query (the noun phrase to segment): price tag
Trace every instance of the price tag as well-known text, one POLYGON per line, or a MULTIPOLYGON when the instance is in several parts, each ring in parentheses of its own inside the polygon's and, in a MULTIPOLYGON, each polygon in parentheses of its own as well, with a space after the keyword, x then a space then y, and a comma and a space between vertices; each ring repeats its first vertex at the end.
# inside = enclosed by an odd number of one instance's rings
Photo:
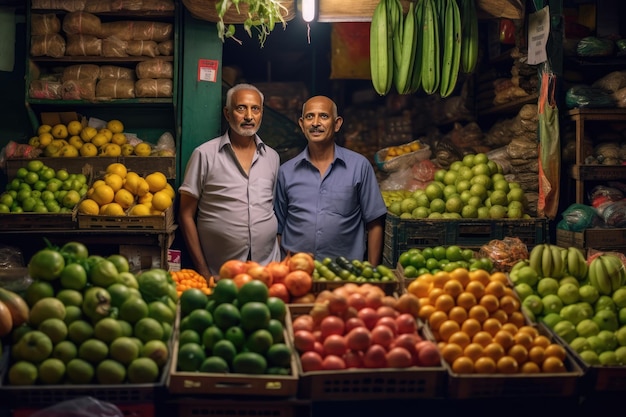
POLYGON ((536 65, 545 62, 547 59, 547 54, 546 47, 550 28, 549 11, 549 7, 547 6, 542 9, 529 15, 528 32, 528 65, 536 65))
POLYGON ((219 64, 217 60, 200 59, 198 62, 198 81, 202 81, 215 82, 217 81, 218 68, 219 64))

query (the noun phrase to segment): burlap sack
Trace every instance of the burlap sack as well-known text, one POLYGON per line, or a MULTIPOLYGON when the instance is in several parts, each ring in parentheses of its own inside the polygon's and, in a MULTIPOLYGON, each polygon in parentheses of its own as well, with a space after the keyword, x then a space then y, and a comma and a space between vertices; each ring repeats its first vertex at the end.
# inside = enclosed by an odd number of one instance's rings
POLYGON ((63 10, 69 12, 79 11, 84 10, 86 0, 32 0, 31 5, 32 10, 63 10))
POLYGON ((169 23, 142 21, 117 21, 113 22, 106 22, 101 24, 100 38, 106 38, 113 36, 126 41, 133 40, 152 40, 157 42, 161 42, 169 39, 173 37, 173 25, 169 23))
POLYGON ((158 45, 158 51, 160 55, 167 56, 172 56, 173 54, 174 48, 174 44, 173 40, 167 40, 169 41, 160 42, 158 45))
POLYGON ((47 56, 55 58, 59 58, 65 55, 66 45, 65 39, 59 34, 49 34, 47 35, 36 35, 31 37, 30 55, 35 57, 42 56, 47 56))
POLYGON ((149 98, 157 98, 172 97, 173 93, 173 84, 171 79, 140 79, 135 84, 136 97, 149 98))
POLYGON ((53 100, 62 98, 62 83, 42 80, 34 80, 30 82, 28 94, 30 98, 37 99, 51 99, 53 100))
POLYGON ((158 44, 154 41, 132 40, 127 42, 126 53, 131 56, 146 56, 153 57, 159 55, 158 44))
POLYGON ((74 80, 70 80, 63 82, 62 89, 62 96, 63 100, 95 100, 96 80, 88 79, 76 79, 74 80))
POLYGON ((123 10, 131 10, 154 11, 173 11, 175 7, 173 0, 112 0, 111 3, 112 10, 120 11, 123 10))
POLYGON ((80 64, 78 65, 72 65, 64 68, 62 76, 62 81, 65 82, 71 80, 80 80, 84 79, 93 81, 97 80, 100 72, 100 69, 98 65, 90 64, 80 64))
POLYGON ((85 0, 84 11, 92 13, 103 13, 110 12, 113 10, 111 6, 111 0, 85 0))
POLYGON ((153 59, 144 61, 137 64, 136 69, 137 79, 151 78, 165 78, 169 79, 173 78, 173 66, 171 62, 166 61, 159 59, 153 59))
POLYGON ((71 35, 79 34, 86 35, 99 36, 101 31, 101 22, 99 16, 87 12, 80 11, 68 13, 63 20, 63 30, 66 34, 71 35))
POLYGON ((96 86, 96 97, 103 99, 128 99, 135 98, 135 81, 124 79, 101 79, 96 86))
POLYGON ((135 80, 135 72, 133 69, 129 68, 111 65, 100 65, 99 80, 110 79, 120 79, 135 80))
POLYGON ((31 35, 43 35, 48 34, 59 33, 61 29, 61 23, 58 17, 54 13, 44 14, 33 13, 31 16, 31 35))
POLYGON ((128 53, 126 51, 128 42, 120 39, 114 36, 112 36, 102 40, 102 56, 107 57, 128 57, 128 53))
POLYGON ((67 38, 66 55, 71 56, 102 56, 102 39, 95 36, 87 35, 68 35, 67 38))

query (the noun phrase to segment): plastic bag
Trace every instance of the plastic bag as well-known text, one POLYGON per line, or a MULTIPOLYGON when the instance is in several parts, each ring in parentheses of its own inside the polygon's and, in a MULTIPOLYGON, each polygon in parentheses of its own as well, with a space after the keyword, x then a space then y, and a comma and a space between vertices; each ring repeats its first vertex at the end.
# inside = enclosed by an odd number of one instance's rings
POLYGON ((601 219, 598 217, 597 212, 593 207, 581 204, 573 204, 563 211, 562 216, 563 217, 562 221, 558 223, 558 228, 563 230, 580 231, 592 227, 600 222, 601 219))
POLYGON ((603 217, 603 212, 607 205, 614 203, 621 200, 625 197, 623 193, 618 189, 601 185, 600 185, 593 188, 589 194, 589 198, 591 205, 595 208, 598 215, 603 217))
POLYGON ((565 102, 568 108, 585 107, 594 108, 611 107, 615 106, 615 100, 611 93, 605 91, 599 88, 595 88, 585 85, 579 85, 569 88, 566 92, 565 102))
POLYGON ((607 204, 603 206, 602 214, 601 215, 607 226, 621 228, 626 226, 626 200, 623 199, 619 201, 607 204))
POLYGON ((479 257, 488 257, 492 262, 495 270, 505 272, 509 272, 516 263, 521 260, 528 259, 529 255, 528 248, 519 238, 513 237, 506 237, 501 240, 495 239, 482 246, 479 251, 479 257))
POLYGON ((595 36, 589 36, 580 40, 577 45, 576 50, 578 56, 585 57, 596 57, 609 56, 613 55, 615 46, 613 41, 611 39, 594 37, 595 36))
POLYGON ((124 417, 120 409, 111 403, 98 400, 92 397, 81 397, 61 402, 49 407, 40 410, 32 414, 31 417, 124 417))

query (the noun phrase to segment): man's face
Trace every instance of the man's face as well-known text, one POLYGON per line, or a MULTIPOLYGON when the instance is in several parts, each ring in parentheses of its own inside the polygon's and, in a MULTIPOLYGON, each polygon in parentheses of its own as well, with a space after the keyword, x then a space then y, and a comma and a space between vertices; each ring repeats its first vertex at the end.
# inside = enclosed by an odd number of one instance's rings
POLYGON ((299 121, 300 126, 308 141, 313 142, 318 142, 332 141, 336 132, 340 130, 342 119, 333 115, 333 106, 332 101, 324 97, 316 97, 307 102, 303 110, 303 115, 299 121))
POLYGON ((251 136, 255 135, 260 127, 263 113, 263 108, 261 98, 258 93, 253 90, 239 90, 234 93, 232 97, 232 108, 224 110, 225 117, 229 123, 230 128, 239 135, 244 136, 251 136))

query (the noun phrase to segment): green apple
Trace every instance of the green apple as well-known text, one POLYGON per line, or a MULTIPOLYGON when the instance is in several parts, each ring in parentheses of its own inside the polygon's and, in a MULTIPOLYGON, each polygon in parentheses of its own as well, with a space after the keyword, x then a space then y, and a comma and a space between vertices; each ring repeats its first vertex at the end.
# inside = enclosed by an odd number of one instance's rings
POLYGON ((592 320, 596 322, 600 330, 605 330, 616 331, 618 328, 618 322, 616 314, 612 311, 608 310, 601 310, 597 311, 592 320))
POLYGON ((594 321, 590 319, 585 319, 581 321, 576 325, 576 330, 580 337, 588 337, 597 335, 600 331, 598 324, 594 321))
POLYGON ((53 344, 49 336, 43 332, 38 330, 34 330, 25 334, 24 334, 12 350, 18 358, 27 360, 33 363, 38 363, 49 357, 53 349, 53 344))

